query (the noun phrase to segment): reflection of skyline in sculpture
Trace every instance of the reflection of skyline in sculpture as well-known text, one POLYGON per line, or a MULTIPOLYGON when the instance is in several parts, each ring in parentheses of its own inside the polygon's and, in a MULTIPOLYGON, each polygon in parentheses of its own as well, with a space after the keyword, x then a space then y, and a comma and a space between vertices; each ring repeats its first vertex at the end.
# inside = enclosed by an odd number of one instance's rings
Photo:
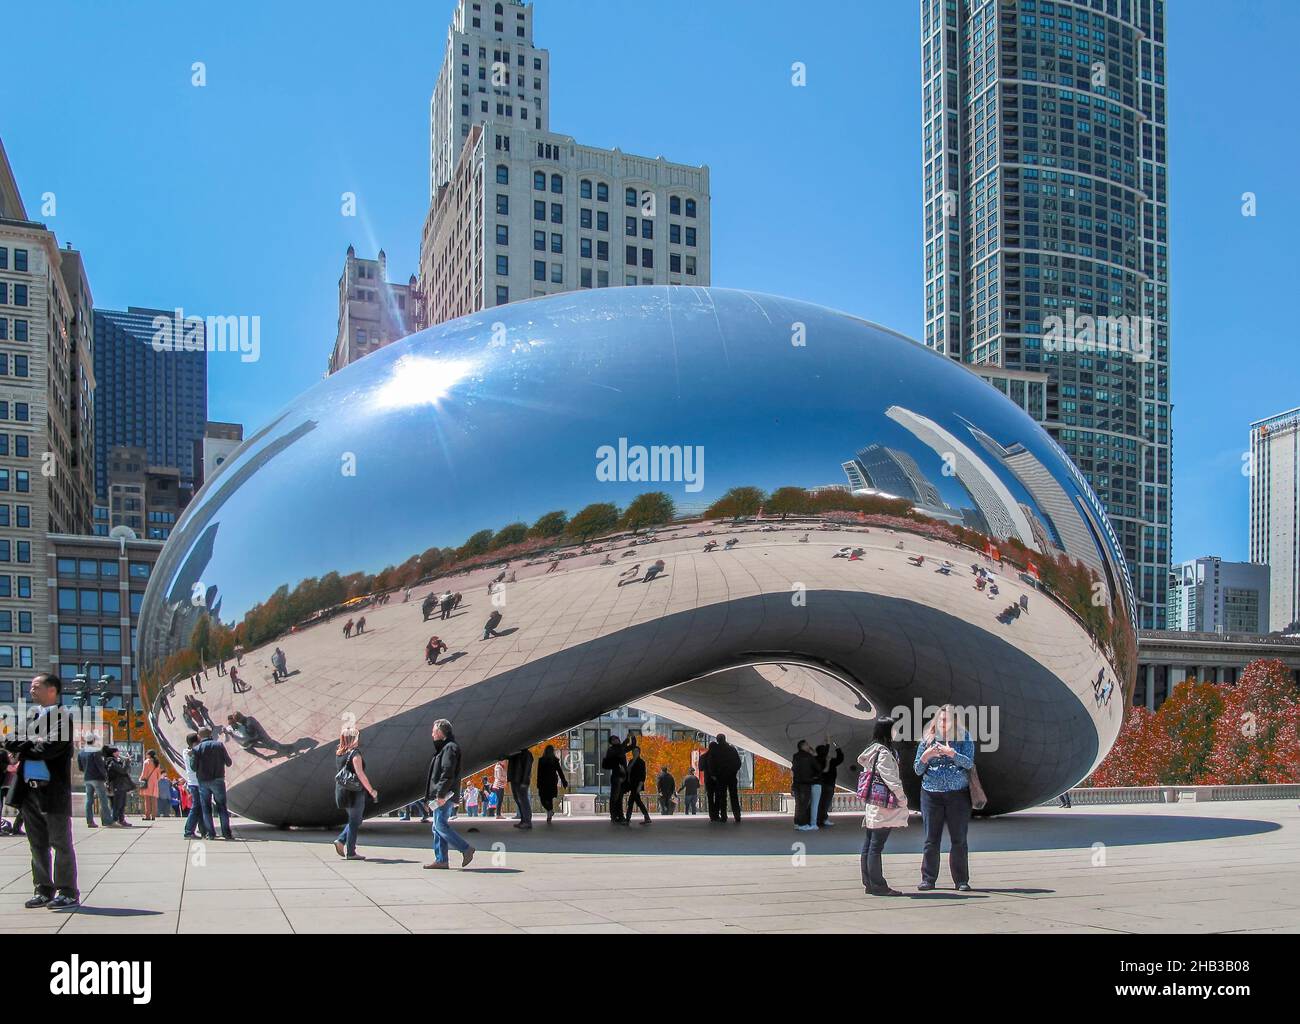
POLYGON ((1014 538, 1031 550, 1039 550, 1031 527, 1018 502, 1004 483, 984 462, 979 455, 938 423, 911 410, 896 405, 888 408, 885 415, 905 428, 934 451, 945 465, 952 465, 952 474, 967 492, 989 526, 989 536, 1002 540, 1014 538))
POLYGON ((938 489, 924 473, 914 458, 904 451, 874 443, 859 450, 854 458, 842 464, 852 490, 855 479, 864 482, 855 489, 875 492, 909 501, 916 510, 930 517, 954 524, 963 523, 962 511, 952 509, 942 498, 938 489))
MULTIPOLYGON (((454 722, 470 772, 521 746, 545 741, 600 713, 671 689, 702 718, 745 729, 757 745, 788 758, 793 731, 828 721, 821 699, 887 708, 923 701, 1001 708, 1001 744, 980 763, 997 811, 1028 805, 1080 780, 1114 742, 1122 702, 1096 706, 1091 683, 1104 674, 1132 687, 1113 652, 1136 647, 1070 598, 1008 572, 998 601, 974 585, 965 537, 888 504, 825 494, 812 505, 832 511, 879 507, 881 520, 827 522, 855 536, 715 516, 700 524, 676 521, 635 537, 580 529, 498 549, 466 543, 560 511, 583 526, 587 508, 626 509, 650 488, 641 482, 596 478, 592 453, 618 439, 684 439, 709 451, 704 496, 809 487, 850 453, 968 525, 998 514, 1033 538, 1032 495, 964 433, 972 421, 992 437, 1018 439, 1071 489, 1046 432, 973 374, 904 337, 827 309, 763 295, 712 289, 626 288, 560 294, 443 324, 381 350, 316 385, 238 454, 185 514, 146 591, 138 644, 150 708, 177 694, 210 635, 225 653, 243 644, 242 687, 211 686, 202 699, 218 724, 239 711, 273 738, 273 756, 229 742, 231 808, 254 819, 291 825, 334 821, 332 741, 349 715, 360 727, 384 812, 418 795, 427 763, 430 721, 443 716, 454 722), (840 687, 796 683, 797 672, 746 670, 760 655, 767 665, 814 665, 840 687), (422 617, 426 595, 451 589, 465 600, 435 625, 422 617), (821 340, 815 350, 790 348, 778 325, 799 320, 821 340), (190 609, 196 583, 232 620, 221 625, 190 609), (930 461, 934 445, 959 454, 956 480, 930 461), (499 610, 487 588, 512 558, 499 610), (435 630, 450 649, 433 665, 424 653, 435 630), (663 567, 651 577, 624 578, 635 562, 663 567), (998 613, 1024 595, 1028 611, 1016 620, 998 613), (275 648, 287 654, 290 674, 272 676, 275 648), (366 632, 343 635, 344 620, 366 615, 366 632), (354 455, 359 474, 339 473, 339 454, 354 455), (710 551, 699 532, 731 533, 710 551), (488 636, 483 623, 494 609, 505 615, 488 636), (794 580, 806 586, 807 601, 790 600, 794 580), (832 557, 850 541, 863 558, 832 557), (949 573, 927 571, 932 562, 952 561, 949 573)), ((185 717, 153 716, 168 753, 184 749, 185 717)), ((865 746, 862 718, 849 714, 835 739, 865 746)), ((655 483, 681 508, 700 498, 678 481, 655 483)), ((878 482, 853 458, 865 489, 878 482)))

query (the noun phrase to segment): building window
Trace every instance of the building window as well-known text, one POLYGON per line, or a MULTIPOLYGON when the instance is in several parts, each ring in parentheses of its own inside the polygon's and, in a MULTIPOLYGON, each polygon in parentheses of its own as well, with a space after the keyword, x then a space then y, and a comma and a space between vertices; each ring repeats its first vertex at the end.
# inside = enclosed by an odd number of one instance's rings
POLYGON ((508 225, 502 224, 496 225, 496 242, 500 245, 509 245, 509 236, 508 225))
POLYGON ((685 215, 689 218, 696 218, 696 200, 688 198, 685 202, 685 215))
POLYGON ((508 255, 501 254, 496 256, 496 272, 498 276, 509 276, 509 268, 508 255))
POLYGON ((677 224, 670 224, 670 235, 669 240, 671 244, 681 244, 681 226, 677 224))
MULTIPOLYGON (((580 211, 580 227, 589 231, 592 227, 592 211, 588 208, 582 208, 580 211)), ((0 324, 4 324, 1 320, 0 324)))
POLYGON ((637 262, 637 247, 634 245, 626 245, 625 260, 626 265, 632 266, 636 266, 637 262))
POLYGON ((609 228, 609 214, 605 211, 597 211, 596 227, 598 231, 608 232, 609 228))
POLYGON ((14 270, 18 272, 28 272, 28 251, 24 249, 20 249, 14 248, 14 270))
POLYGON ((500 215, 509 215, 509 198, 507 194, 497 194, 496 199, 496 212, 500 215))
POLYGON ((604 240, 597 240, 596 246, 597 258, 599 261, 609 261, 609 243, 604 240))
POLYGON ((592 287, 592 273, 591 268, 583 267, 580 271, 580 287, 588 289, 592 287))
POLYGON ((535 260, 533 266, 533 280, 544 282, 546 278, 546 262, 543 260, 535 260))
POLYGON ((560 263, 551 263, 551 277, 550 279, 552 283, 563 283, 563 265, 560 263))
POLYGON ((641 253, 641 266, 644 268, 653 268, 653 250, 650 248, 642 248, 641 253))
POLYGON ((589 238, 580 238, 580 254, 581 258, 588 259, 592 259, 592 240, 589 238))
POLYGON ((643 239, 652 240, 654 236, 653 233, 653 221, 648 218, 642 219, 641 234, 643 239))
POLYGON ((563 205, 558 203, 551 203, 551 222, 557 224, 563 224, 563 205))
POLYGON ((554 194, 563 194, 563 180, 561 175, 557 174, 552 174, 550 180, 550 191, 554 194))
POLYGON ((590 179, 581 179, 580 184, 580 198, 588 200, 592 198, 592 183, 590 179))
POLYGON ((670 215, 680 215, 681 211, 681 197, 674 195, 670 197, 670 215))
POLYGON ((541 230, 534 230, 534 242, 533 247, 535 251, 545 252, 546 246, 546 232, 541 230))
POLYGON ((551 252, 555 254, 563 254, 563 235, 559 233, 551 233, 551 252))
POLYGON ((686 245, 689 247, 696 247, 696 229, 692 227, 687 227, 685 231, 686 245))
POLYGON ((496 165, 496 180, 498 184, 507 185, 509 182, 509 165, 501 164, 496 165))
MULTIPOLYGON (((502 305, 509 302, 509 291, 508 286, 496 286, 496 305, 502 305)), ((139 609, 132 608, 134 612, 139 609)), ((134 595, 132 595, 134 605, 134 602, 134 595)))
POLYGON ((598 182, 596 186, 596 197, 598 202, 608 202, 609 194, 608 185, 603 182, 598 182))
POLYGON ((538 200, 534 202, 534 220, 541 221, 545 221, 546 217, 546 202, 538 200))

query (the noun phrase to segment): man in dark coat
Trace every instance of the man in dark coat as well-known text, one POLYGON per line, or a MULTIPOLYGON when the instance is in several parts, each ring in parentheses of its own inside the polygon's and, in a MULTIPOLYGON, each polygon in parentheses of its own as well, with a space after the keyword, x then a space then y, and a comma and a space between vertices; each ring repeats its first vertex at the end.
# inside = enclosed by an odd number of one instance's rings
POLYGON ((742 819, 738 794, 738 778, 741 767, 741 760, 739 752, 735 747, 728 743, 724 734, 718 734, 709 747, 711 769, 716 785, 717 820, 725 822, 727 814, 727 799, 729 795, 734 820, 738 823, 742 819))
POLYGON ((647 809, 641 797, 641 793, 644 788, 647 775, 646 764, 640 753, 640 748, 634 745, 630 749, 632 758, 627 767, 626 789, 627 793, 625 820, 630 822, 634 807, 639 808, 643 816, 643 824, 649 824, 651 820, 647 809))
POLYGON ((711 822, 718 822, 716 780, 712 773, 711 754, 713 743, 698 757, 699 772, 702 779, 705 791, 707 812, 711 822))
POLYGON ((530 749, 524 748, 509 757, 507 764, 507 778, 511 788, 511 792, 519 812, 519 820, 514 827, 527 830, 532 828, 532 818, 530 792, 534 757, 530 749))
POLYGON ((844 754, 841 748, 835 745, 833 758, 830 753, 831 749, 830 743, 819 745, 815 748, 816 757, 827 767, 822 774, 819 806, 816 810, 816 824, 820 827, 827 827, 835 825, 828 819, 834 795, 839 765, 844 762, 844 754))
POLYGON ((659 803, 660 814, 669 815, 673 813, 673 799, 676 793, 676 783, 667 765, 663 765, 656 779, 656 784, 659 803))
POLYGON ((617 735, 611 735, 605 756, 600 766, 609 773, 610 790, 609 801, 609 811, 612 822, 622 824, 627 824, 624 814, 623 801, 627 776, 626 753, 634 739, 629 735, 625 744, 617 735))
POLYGON ((13 803, 21 812, 28 836, 35 895, 24 904, 26 908, 68 909, 80 905, 75 854, 73 846, 71 772, 73 725, 70 713, 60 706, 63 682, 56 673, 42 673, 31 680, 29 694, 36 713, 28 717, 24 736, 4 740, 4 749, 17 758, 18 766, 13 803))
POLYGON ((433 724, 431 733, 434 744, 434 754, 427 773, 425 799, 433 805, 433 831, 434 861, 423 866, 427 869, 448 869, 448 847, 454 847, 462 853, 462 868, 471 863, 475 849, 450 826, 450 815, 458 798, 461 775, 461 751, 455 739, 451 724, 447 719, 438 719, 433 724))

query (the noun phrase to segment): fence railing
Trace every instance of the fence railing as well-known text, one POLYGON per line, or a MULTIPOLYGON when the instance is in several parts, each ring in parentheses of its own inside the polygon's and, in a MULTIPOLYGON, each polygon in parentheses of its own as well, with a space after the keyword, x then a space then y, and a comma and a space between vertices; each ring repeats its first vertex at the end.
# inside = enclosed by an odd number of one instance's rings
MULTIPOLYGON (((1086 787, 1069 790, 1069 798, 1072 804, 1085 805, 1100 805, 1189 802, 1300 799, 1300 784, 1263 784, 1259 785, 1197 786, 1178 786, 1164 785, 1148 787, 1086 787)), ((1044 801, 1043 806, 1056 805, 1056 800, 1044 801)))

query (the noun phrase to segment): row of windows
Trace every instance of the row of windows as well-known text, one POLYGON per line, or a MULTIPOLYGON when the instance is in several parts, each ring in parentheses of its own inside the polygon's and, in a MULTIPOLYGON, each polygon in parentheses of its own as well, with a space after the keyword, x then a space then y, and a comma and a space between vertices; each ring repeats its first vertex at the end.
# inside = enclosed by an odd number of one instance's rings
MULTIPOLYGON (((83 588, 59 587, 58 592, 58 609, 63 612, 76 613, 88 615, 118 615, 121 611, 120 592, 116 590, 103 590, 83 588)), ((132 591, 129 598, 130 610, 133 615, 139 613, 144 591, 132 591)))
POLYGON ((0 492, 8 492, 11 487, 11 473, 13 478, 13 489, 20 493, 30 492, 31 488, 30 472, 26 470, 20 470, 12 471, 7 468, 0 468, 0 492))
POLYGON ((0 503, 0 527, 8 527, 12 525, 22 528, 27 528, 31 526, 31 510, 30 506, 22 504, 11 506, 5 503, 0 503))
POLYGON ((121 651, 121 628, 117 626, 73 625, 61 624, 59 628, 59 650, 64 651, 101 652, 117 653, 121 651))
POLYGON ((19 611, 16 616, 11 610, 0 610, 0 633, 13 633, 15 629, 15 618, 17 623, 17 632, 27 634, 33 633, 32 616, 31 611, 19 611))
MULTIPOLYGON (((12 445, 13 455, 17 457, 28 457, 30 453, 30 437, 25 434, 14 434, 12 438, 12 445)), ((10 456, 11 442, 11 435, 0 431, 0 456, 10 456)))
MULTIPOLYGON (((17 272, 25 272, 29 271, 28 250, 15 248, 13 252, 12 269, 17 272)), ((5 247, 0 247, 0 270, 10 270, 10 261, 9 250, 5 247)))
MULTIPOLYGON (((119 566, 116 559, 99 560, 87 558, 78 559, 70 558, 58 558, 57 563, 57 572, 59 576, 80 576, 84 578, 92 578, 115 579, 119 578, 119 566)), ((131 578, 148 579, 151 567, 149 563, 131 561, 129 565, 129 574, 131 578)))
POLYGON ((12 283, 5 281, 0 281, 0 305, 11 305, 25 307, 29 305, 29 292, 27 284, 12 283))
POLYGON ((0 538, 0 562, 8 563, 14 561, 19 563, 30 564, 32 560, 31 555, 31 542, 22 540, 14 542, 7 538, 0 538))
POLYGON ((30 376, 29 367, 29 358, 25 355, 0 352, 0 376, 12 376, 25 378, 30 376))
POLYGON ((0 645, 0 667, 7 668, 17 667, 30 668, 34 667, 33 654, 33 648, 29 646, 20 646, 16 648, 12 645, 0 645), (15 650, 19 661, 15 662, 15 650))
POLYGON ((28 576, 11 576, 7 574, 0 574, 0 598, 9 598, 15 596, 26 599, 32 597, 32 578, 28 576))
POLYGON ((29 340, 29 321, 15 318, 11 320, 0 316, 0 341, 10 340, 12 334, 12 340, 19 342, 25 342, 29 340))
POLYGON ((11 414, 11 403, 0 399, 0 420, 8 420, 12 419, 17 422, 30 422, 30 404, 25 402, 12 402, 12 418, 11 414))

